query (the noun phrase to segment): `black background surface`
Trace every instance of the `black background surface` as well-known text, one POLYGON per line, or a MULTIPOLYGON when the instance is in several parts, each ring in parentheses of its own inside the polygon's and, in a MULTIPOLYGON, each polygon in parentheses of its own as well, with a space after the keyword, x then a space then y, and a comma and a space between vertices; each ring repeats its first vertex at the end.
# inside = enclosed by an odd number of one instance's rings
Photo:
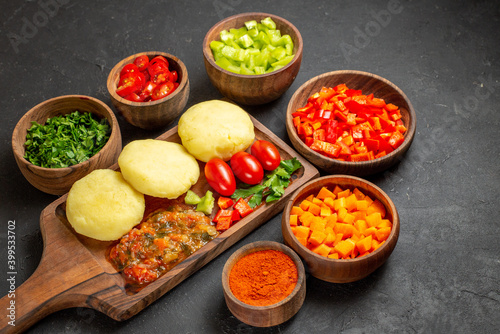
MULTIPOLYGON (((292 22, 301 32, 304 42, 302 67, 294 83, 280 99, 267 105, 244 108, 289 144, 284 118, 289 99, 299 86, 314 76, 334 70, 351 69, 371 72, 392 81, 409 96, 417 115, 417 130, 413 144, 402 161, 388 171, 366 178, 382 188, 393 200, 400 214, 401 226, 399 242, 386 264, 364 280, 348 284, 328 284, 308 275, 306 301, 296 316, 284 324, 268 329, 253 328, 238 321, 227 309, 222 292, 221 275, 224 262, 239 247, 257 240, 283 241, 280 227, 281 213, 271 219, 130 320, 117 322, 98 312, 82 308, 64 310, 48 316, 30 329, 30 333, 137 333, 141 332, 196 333, 494 333, 500 332, 499 152, 500 56, 500 6, 498 1, 402 1, 390 12, 390 1, 250 1, 232 0, 196 1, 108 1, 44 0, 40 1, 1 1, 0 6, 0 146, 0 296, 7 294, 7 223, 15 220, 17 273, 16 282, 18 286, 35 271, 44 248, 39 226, 39 212, 58 197, 41 193, 26 181, 16 166, 11 147, 12 131, 23 114, 42 101, 60 95, 81 94, 95 97, 112 106, 105 86, 108 73, 117 62, 134 53, 145 51, 164 51, 178 56, 187 66, 192 87, 187 107, 206 100, 222 98, 210 82, 203 66, 202 42, 206 32, 218 21, 233 14, 254 11, 276 14, 292 22), (38 23, 37 31, 25 28, 32 23, 38 23)), ((134 139, 156 137, 176 124, 157 131, 144 131, 129 125, 119 116, 124 145, 134 139)))

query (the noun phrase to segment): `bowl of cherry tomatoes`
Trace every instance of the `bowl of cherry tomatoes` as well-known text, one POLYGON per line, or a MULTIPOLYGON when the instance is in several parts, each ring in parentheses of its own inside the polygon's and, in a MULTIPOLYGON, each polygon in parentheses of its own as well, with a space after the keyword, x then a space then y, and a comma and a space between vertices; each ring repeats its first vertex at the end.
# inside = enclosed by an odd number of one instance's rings
POLYGON ((179 58, 167 53, 155 51, 133 54, 122 60, 113 67, 107 79, 107 87, 113 105, 128 123, 147 130, 160 128, 166 126, 176 119, 183 111, 187 103, 190 90, 187 68, 179 58))

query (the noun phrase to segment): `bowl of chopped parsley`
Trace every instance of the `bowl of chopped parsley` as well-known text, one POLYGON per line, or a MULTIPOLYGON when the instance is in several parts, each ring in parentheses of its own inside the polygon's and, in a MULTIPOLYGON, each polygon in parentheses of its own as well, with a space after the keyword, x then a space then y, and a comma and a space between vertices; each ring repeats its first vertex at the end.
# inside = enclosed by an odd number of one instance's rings
POLYGON ((117 120, 111 109, 103 102, 92 97, 80 95, 69 95, 52 98, 37 105, 30 110, 20 119, 13 132, 12 139, 12 147, 16 161, 23 175, 33 186, 42 191, 50 194, 61 195, 69 191, 73 183, 96 169, 107 168, 116 163, 117 159, 122 147, 121 134, 117 120))

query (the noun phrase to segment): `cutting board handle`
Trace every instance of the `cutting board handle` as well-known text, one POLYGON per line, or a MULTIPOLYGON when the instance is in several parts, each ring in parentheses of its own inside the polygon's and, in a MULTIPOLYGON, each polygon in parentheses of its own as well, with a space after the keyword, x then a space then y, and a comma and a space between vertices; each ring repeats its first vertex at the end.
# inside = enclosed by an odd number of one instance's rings
POLYGON ((0 333, 17 333, 25 330, 44 317, 59 310, 74 307, 96 307, 89 301, 89 297, 111 286, 106 280, 106 275, 100 265, 93 259, 88 250, 81 246, 69 227, 65 226, 56 215, 57 207, 67 198, 64 196, 54 202, 41 212, 40 227, 44 243, 44 248, 41 260, 39 265, 31 277, 17 288, 15 282, 15 275, 6 279, 14 278, 12 286, 4 297, 0 299, 0 333))
POLYGON ((15 289, 15 275, 8 275, 7 280, 12 283, 7 294, 0 301, 0 308, 2 315, 0 318, 0 333, 17 333, 22 332, 41 319, 50 314, 61 309, 78 306, 82 301, 68 293, 72 287, 73 282, 64 281, 64 277, 59 281, 54 280, 54 269, 47 261, 42 261, 33 275, 26 280, 23 284, 15 289))

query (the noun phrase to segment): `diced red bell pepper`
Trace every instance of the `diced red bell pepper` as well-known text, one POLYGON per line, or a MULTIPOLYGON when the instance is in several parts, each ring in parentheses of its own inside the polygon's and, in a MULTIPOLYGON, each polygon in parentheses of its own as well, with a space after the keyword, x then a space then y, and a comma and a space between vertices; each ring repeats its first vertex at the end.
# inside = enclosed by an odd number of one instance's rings
POLYGON ((404 141, 404 136, 398 131, 394 131, 390 137, 388 141, 388 142, 394 149, 400 146, 404 141))
POLYGON ((226 231, 226 230, 230 228, 232 220, 230 216, 222 216, 217 222, 216 226, 216 230, 220 232, 226 231))
POLYGON ((253 210, 243 198, 239 198, 237 202, 234 205, 234 210, 238 211, 238 212, 242 218, 246 217, 248 215, 253 212, 253 210))
POLYGON ((231 198, 220 196, 218 200, 218 205, 220 209, 226 209, 232 206, 234 202, 233 201, 231 198))
POLYGON ((357 154, 351 154, 350 157, 351 161, 355 162, 360 161, 367 161, 369 160, 369 156, 368 153, 361 153, 357 154))
POLYGON ((325 129, 320 128, 320 129, 315 130, 313 134, 313 139, 324 141, 326 140, 326 133, 325 129))
POLYGON ((222 217, 231 217, 232 215, 232 211, 234 210, 228 210, 222 209, 218 211, 212 221, 214 222, 218 222, 221 218, 222 217))
POLYGON ((233 223, 238 221, 241 220, 241 217, 238 211, 237 210, 233 210, 232 213, 232 218, 231 218, 233 223))

